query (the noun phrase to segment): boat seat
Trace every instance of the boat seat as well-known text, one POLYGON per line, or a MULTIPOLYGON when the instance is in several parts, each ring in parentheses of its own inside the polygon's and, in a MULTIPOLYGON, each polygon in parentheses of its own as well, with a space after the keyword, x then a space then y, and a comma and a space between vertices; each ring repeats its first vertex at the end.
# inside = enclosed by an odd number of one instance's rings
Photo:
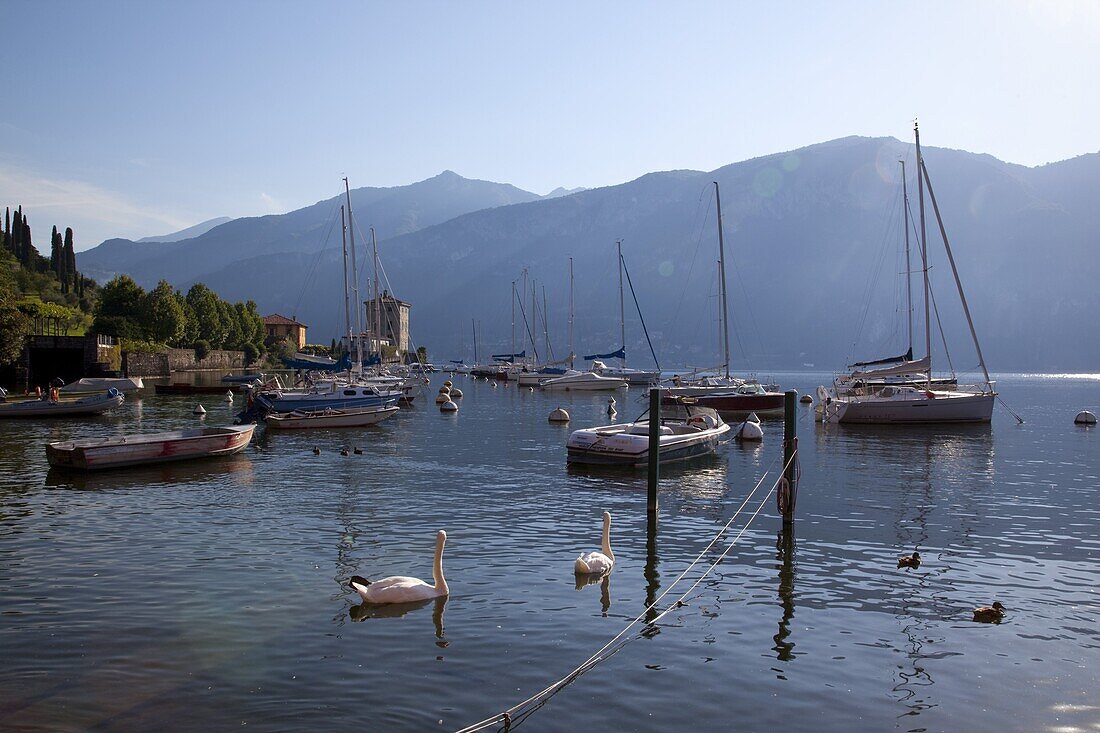
MULTIPOLYGON (((628 433, 634 435, 649 435, 649 423, 640 423, 631 427, 628 433)), ((671 428, 665 425, 660 425, 660 435, 671 435, 675 433, 671 428)))

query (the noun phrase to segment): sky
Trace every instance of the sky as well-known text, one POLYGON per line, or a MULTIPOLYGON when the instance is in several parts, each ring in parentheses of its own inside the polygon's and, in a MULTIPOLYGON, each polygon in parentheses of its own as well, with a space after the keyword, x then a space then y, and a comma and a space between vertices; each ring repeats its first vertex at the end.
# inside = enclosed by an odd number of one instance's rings
POLYGON ((289 211, 338 194, 347 175, 353 187, 405 185, 451 169, 466 177, 506 182, 534 192, 617 184, 660 169, 711 170, 733 162, 849 135, 909 137, 916 117, 926 145, 964 149, 1031 166, 1100 151, 1100 100, 1094 75, 1100 66, 1100 1, 894 2, 401 2, 62 2, 4 3, 5 32, 0 42, 5 82, 0 111, 0 205, 22 205, 39 242, 52 225, 74 227, 78 251, 113 237, 137 238, 169 233, 217 216, 252 216, 289 211))

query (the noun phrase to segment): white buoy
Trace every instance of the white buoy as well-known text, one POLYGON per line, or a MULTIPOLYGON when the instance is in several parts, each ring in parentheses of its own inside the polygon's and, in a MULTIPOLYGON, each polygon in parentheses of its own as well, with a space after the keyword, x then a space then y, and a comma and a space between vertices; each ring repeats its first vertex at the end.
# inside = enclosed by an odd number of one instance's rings
POLYGON ((1080 425, 1097 425, 1097 416, 1090 411, 1085 410, 1080 412, 1075 416, 1074 423, 1080 425))
POLYGON ((453 385, 452 381, 448 379, 443 384, 443 386, 450 388, 453 386, 453 385))
POLYGON ((534 390, 535 389, 531 386, 528 387, 529 392, 533 392, 534 390))
POLYGON ((450 402, 450 394, 441 392, 436 398, 435 403, 441 405, 445 403, 450 402))
POLYGON ((755 412, 751 412, 747 418, 746 417, 746 422, 751 423, 758 425, 761 423, 760 419, 755 412))
POLYGON ((813 404, 813 398, 809 394, 805 394, 800 397, 800 402, 804 404, 813 404))
POLYGON ((745 421, 742 425, 735 436, 739 441, 750 442, 762 441, 763 437, 763 430, 758 422, 745 421))
POLYGON ((555 423, 566 423, 570 421, 570 414, 564 409, 560 407, 551 412, 549 416, 549 422, 555 423))
POLYGON ((441 412, 457 412, 459 408, 456 403, 450 400, 448 400, 440 405, 441 412))
POLYGON ((234 396, 231 390, 227 390, 225 397, 224 396, 224 401, 231 404, 234 400, 234 396))
POLYGON ((439 394, 443 395, 450 394, 451 390, 448 386, 444 386, 439 389, 439 394))
POLYGON ((453 386, 450 390, 450 396, 454 399, 460 399, 464 396, 461 390, 453 386))
POLYGON ((194 408, 193 413, 195 415, 205 415, 206 411, 204 407, 200 404, 194 408))

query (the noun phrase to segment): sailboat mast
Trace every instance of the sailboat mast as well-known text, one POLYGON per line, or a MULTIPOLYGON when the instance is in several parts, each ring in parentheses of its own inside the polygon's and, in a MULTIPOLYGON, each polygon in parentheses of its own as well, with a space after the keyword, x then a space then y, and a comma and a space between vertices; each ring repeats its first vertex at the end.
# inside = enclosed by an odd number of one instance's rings
POLYGON ((478 352, 477 339, 476 324, 474 320, 475 319, 471 319, 472 339, 473 343, 474 365, 475 366, 479 365, 478 358, 478 352))
POLYGON ((616 241, 617 247, 617 258, 619 289, 620 311, 620 325, 621 335, 620 344, 623 355, 620 359, 622 368, 626 368, 625 347, 625 314, 624 301, 622 259, 621 247, 622 239, 616 241))
MULTIPOLYGON (((533 328, 531 335, 532 350, 537 360, 537 346, 535 333, 537 335, 537 289, 536 282, 532 277, 531 288, 531 305, 532 309, 531 324, 533 328)), ((526 356, 523 363, 527 363, 528 360, 526 356)))
POLYGON ((345 319, 346 333, 348 340, 348 351, 350 355, 352 344, 352 334, 350 312, 348 278, 347 226, 345 216, 345 207, 341 205, 340 210, 341 214, 342 234, 343 260, 343 280, 345 299, 345 319))
POLYGON ((511 320, 511 354, 514 355, 509 358, 509 362, 514 359, 515 349, 515 313, 516 291, 516 281, 512 281, 512 288, 511 309, 512 313, 511 320))
MULTIPOLYGON (((352 371, 359 372, 362 368, 362 346, 361 342, 362 328, 362 323, 359 299, 358 276, 356 261, 356 254, 353 217, 350 195, 350 188, 348 178, 344 178, 347 203, 347 224, 349 233, 352 262, 352 274, 353 278, 352 289, 356 303, 356 323, 359 334, 356 340, 356 349, 357 359, 352 371)), ((351 343, 349 339, 349 352, 351 348, 351 343)))
POLYGON ((548 334, 548 305, 545 284, 542 289, 543 297, 543 309, 544 331, 544 353, 548 362, 552 357, 548 334))
POLYGON ((569 317, 568 321, 569 351, 569 368, 572 369, 574 365, 574 358, 575 356, 573 338, 574 314, 574 287, 573 258, 569 257, 569 317))
POLYGON ((379 279, 378 275, 379 269, 378 251, 375 231, 372 226, 370 230, 372 242, 373 254, 373 297, 375 305, 374 312, 376 325, 374 326, 376 342, 378 349, 379 362, 381 363, 382 351, 380 340, 381 338, 381 318, 382 304, 379 299, 379 279))
POLYGON ((719 185, 716 180, 714 184, 715 190, 720 258, 719 262, 720 270, 721 305, 722 336, 724 349, 724 370, 726 378, 730 377, 729 365, 730 361, 729 350, 729 321, 725 266, 726 260, 724 249, 724 238, 719 185))
POLYGON ((926 389, 931 391, 932 363, 930 317, 930 286, 929 282, 926 234, 926 222, 924 196, 924 185, 923 178, 919 173, 922 166, 922 156, 920 148, 919 131, 918 123, 914 123, 916 158, 918 169, 918 186, 921 254, 922 261, 924 296, 924 309, 926 354, 928 360, 926 382, 926 389))
POLYGON ((899 160, 902 172, 904 229, 905 245, 905 255, 906 259, 905 270, 907 301, 908 339, 908 352, 911 359, 913 342, 913 318, 911 286, 911 274, 909 228, 909 206, 907 194, 907 185, 905 171, 905 160, 899 160))

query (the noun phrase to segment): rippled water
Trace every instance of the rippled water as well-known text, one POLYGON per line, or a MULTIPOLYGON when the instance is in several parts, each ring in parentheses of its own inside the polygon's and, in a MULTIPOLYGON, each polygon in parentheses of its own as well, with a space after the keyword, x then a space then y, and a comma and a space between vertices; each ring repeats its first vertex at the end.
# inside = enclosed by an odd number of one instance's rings
MULTIPOLYGON (((647 544, 644 474, 567 471, 563 444, 568 430, 545 420, 558 403, 572 411, 574 428, 606 421, 604 396, 529 393, 458 378, 465 395, 458 415, 442 415, 428 401, 373 429, 258 434, 254 447, 236 458, 80 477, 48 472, 42 445, 47 440, 117 432, 162 430, 195 423, 186 398, 130 398, 118 415, 77 422, 0 422, 0 728, 7 730, 305 730, 452 730, 504 709, 566 674, 635 617, 713 537, 780 452, 781 423, 768 422, 762 447, 725 446, 718 457, 662 474, 660 526, 654 543, 647 544), (344 583, 350 575, 430 574, 435 530, 448 530, 445 566, 452 597, 393 618, 365 610, 344 583), (607 583, 576 588, 571 566, 577 553, 598 548, 601 511, 612 512, 616 568, 607 583), (365 455, 339 456, 341 445, 364 447, 365 455)), ((794 533, 784 535, 772 500, 690 602, 569 686, 522 724, 527 730, 940 730, 1081 731, 1100 728, 1099 567, 1100 434, 1071 424, 1077 410, 1100 404, 1100 381, 1089 378, 1001 377, 1003 397, 1028 420, 1022 427, 998 408, 992 427, 911 429, 821 427, 800 405, 801 483, 794 533), (968 611, 999 598, 1010 610, 1000 625, 974 624, 968 611), (917 547, 926 562, 916 571, 898 571, 895 557, 917 547)), ((230 409, 205 396, 208 424, 227 424, 230 409)), ((808 392, 823 378, 789 373, 780 383, 808 392)), ((620 400, 620 419, 640 412, 636 394, 620 400)))

